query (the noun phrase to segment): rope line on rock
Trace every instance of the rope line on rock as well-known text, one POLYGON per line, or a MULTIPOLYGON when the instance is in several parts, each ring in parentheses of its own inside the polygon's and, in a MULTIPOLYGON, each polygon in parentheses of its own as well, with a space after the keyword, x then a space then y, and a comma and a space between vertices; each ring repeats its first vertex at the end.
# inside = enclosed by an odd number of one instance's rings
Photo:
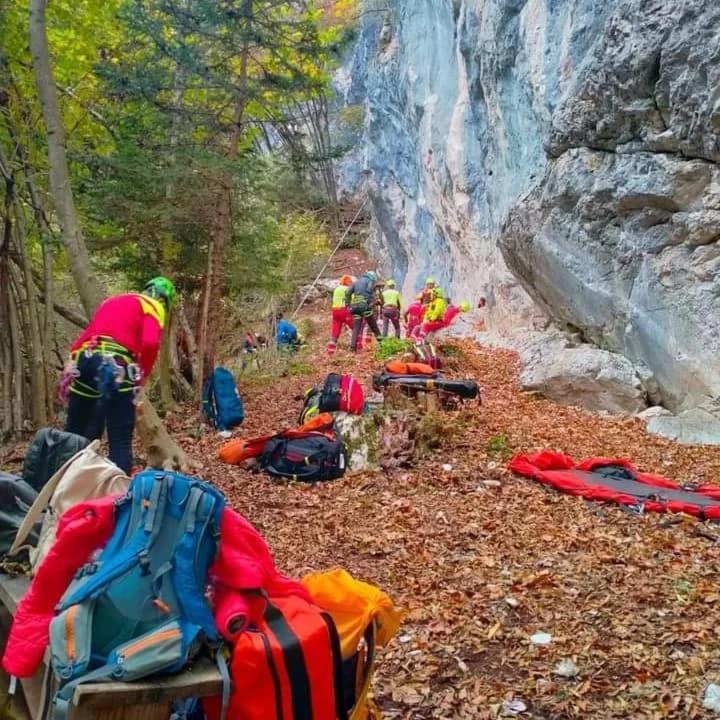
POLYGON ((340 248, 346 237, 368 202, 368 198, 366 197, 352 220, 348 225, 326 262, 316 277, 298 306, 291 316, 291 320, 295 318, 300 310, 307 300, 330 263, 332 259, 340 248))

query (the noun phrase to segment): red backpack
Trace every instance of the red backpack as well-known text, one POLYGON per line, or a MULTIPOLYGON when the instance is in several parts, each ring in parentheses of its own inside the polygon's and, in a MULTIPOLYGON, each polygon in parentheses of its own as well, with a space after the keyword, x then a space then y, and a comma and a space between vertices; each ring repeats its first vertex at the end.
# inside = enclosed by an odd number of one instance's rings
POLYGON ((326 378, 322 386, 314 387, 306 393, 304 405, 300 414, 299 423, 303 424, 319 413, 330 412, 346 412, 352 414, 362 414, 365 403, 364 391, 361 383, 350 374, 343 374, 331 373, 326 378))

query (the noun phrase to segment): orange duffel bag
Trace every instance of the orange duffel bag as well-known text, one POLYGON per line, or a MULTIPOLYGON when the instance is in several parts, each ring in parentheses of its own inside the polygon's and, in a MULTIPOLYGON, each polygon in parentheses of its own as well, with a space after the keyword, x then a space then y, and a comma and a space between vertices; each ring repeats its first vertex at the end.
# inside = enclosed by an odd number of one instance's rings
POLYGON ((437 375, 437 371, 433 369, 430 365, 424 363, 396 361, 389 361, 385 366, 385 370, 388 374, 399 375, 420 375, 433 376, 437 375))
POLYGON ((246 460, 260 456, 269 440, 279 436, 291 438, 301 436, 311 432, 319 432, 333 438, 335 434, 333 427, 334 419, 331 413, 321 413, 297 428, 286 430, 278 434, 269 435, 250 439, 238 438, 231 440, 220 447, 218 451, 219 458, 223 463, 236 465, 246 460))

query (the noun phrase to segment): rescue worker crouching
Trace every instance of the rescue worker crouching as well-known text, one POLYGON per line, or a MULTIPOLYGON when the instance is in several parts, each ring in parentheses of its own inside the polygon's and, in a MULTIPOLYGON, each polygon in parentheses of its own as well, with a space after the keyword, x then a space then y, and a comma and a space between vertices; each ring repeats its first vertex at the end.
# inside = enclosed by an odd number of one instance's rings
POLYGON ((415 329, 415 337, 422 339, 429 333, 443 328, 443 319, 447 306, 442 288, 435 286, 432 292, 432 299, 427 307, 422 325, 415 329))
POLYGON ((110 460, 129 475, 132 469, 132 443, 136 411, 135 396, 152 372, 159 350, 167 316, 177 295, 173 283, 165 277, 156 277, 148 282, 140 293, 124 294, 111 297, 104 301, 95 312, 87 327, 72 344, 69 363, 61 384, 61 396, 67 399, 67 416, 65 430, 93 440, 101 438, 107 427, 110 460))
POLYGON ((297 327, 292 323, 284 318, 282 313, 277 313, 276 318, 276 341, 278 349, 281 350, 293 352, 299 349, 303 342, 302 338, 298 332, 297 327))

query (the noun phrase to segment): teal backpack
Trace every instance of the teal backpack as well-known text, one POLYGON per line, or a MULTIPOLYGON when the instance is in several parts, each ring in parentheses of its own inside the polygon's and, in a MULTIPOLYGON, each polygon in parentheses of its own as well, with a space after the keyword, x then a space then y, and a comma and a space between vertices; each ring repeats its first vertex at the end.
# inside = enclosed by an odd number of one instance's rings
MULTIPOLYGON (((62 599, 50 627, 50 646, 53 669, 61 684, 53 702, 52 720, 65 720, 75 688, 82 683, 113 681, 130 681, 153 674, 177 672, 206 645, 217 646, 220 641, 211 610, 205 597, 208 571, 216 555, 224 496, 213 487, 197 479, 171 472, 147 470, 134 476, 127 495, 118 501, 114 533, 97 559, 82 568, 62 599)), ((229 698, 229 678, 221 654, 217 652, 218 663, 224 678, 224 706, 229 698)))

